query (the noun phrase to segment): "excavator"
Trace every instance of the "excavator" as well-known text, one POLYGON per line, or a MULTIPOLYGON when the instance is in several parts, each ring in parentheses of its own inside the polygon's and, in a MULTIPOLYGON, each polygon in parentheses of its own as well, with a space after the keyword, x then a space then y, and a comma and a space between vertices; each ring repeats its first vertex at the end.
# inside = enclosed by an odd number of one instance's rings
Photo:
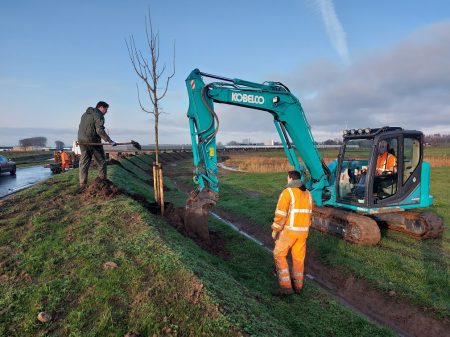
POLYGON ((423 132, 395 127, 364 128, 344 130, 343 141, 338 158, 326 165, 316 145, 303 109, 299 101, 286 86, 279 82, 256 83, 240 79, 233 79, 205 73, 195 68, 185 80, 189 98, 189 105, 187 116, 189 120, 194 168, 194 181, 197 186, 190 194, 186 202, 185 225, 187 230, 203 240, 209 240, 208 221, 209 210, 218 202, 219 190, 216 139, 220 121, 214 110, 214 102, 264 111, 271 114, 289 163, 300 173, 302 182, 312 195, 314 202, 311 228, 337 236, 349 242, 361 245, 375 245, 381 240, 380 225, 418 239, 441 237, 443 230, 443 220, 433 212, 422 209, 431 206, 434 198, 430 195, 430 164, 423 161, 423 132), (394 157, 395 167, 389 167, 384 163, 384 170, 379 170, 381 155, 394 157), (204 77, 215 80, 205 85, 204 77))

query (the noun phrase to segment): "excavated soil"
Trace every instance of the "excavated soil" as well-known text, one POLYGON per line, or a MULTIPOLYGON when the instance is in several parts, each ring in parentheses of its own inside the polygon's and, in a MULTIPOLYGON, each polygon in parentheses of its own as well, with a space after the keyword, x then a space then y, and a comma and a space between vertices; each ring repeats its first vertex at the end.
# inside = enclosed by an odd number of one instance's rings
MULTIPOLYGON (((219 233, 212 231, 209 232, 209 240, 203 240, 186 228, 184 220, 185 216, 185 207, 174 207, 172 203, 165 202, 164 217, 170 225, 185 236, 190 238, 195 242, 203 249, 214 255, 218 256, 226 260, 231 257, 231 253, 225 249, 226 240, 219 233)), ((136 195, 129 195, 134 199, 139 202, 152 213, 155 214, 161 215, 160 206, 156 203, 150 203, 140 196, 136 195)))
POLYGON ((184 235, 189 237, 194 240, 197 244, 205 250, 209 252, 226 260, 231 257, 231 253, 225 249, 226 240, 218 232, 210 231, 209 234, 209 241, 201 238, 197 235, 189 230, 189 229, 185 224, 185 207, 179 207, 175 208, 171 207, 165 212, 164 216, 168 221, 171 225, 184 235))
POLYGON ((100 198, 106 199, 110 199, 117 195, 121 193, 121 190, 117 187, 110 181, 107 179, 102 179, 97 177, 94 181, 85 188, 81 193, 84 200, 88 201, 100 198))

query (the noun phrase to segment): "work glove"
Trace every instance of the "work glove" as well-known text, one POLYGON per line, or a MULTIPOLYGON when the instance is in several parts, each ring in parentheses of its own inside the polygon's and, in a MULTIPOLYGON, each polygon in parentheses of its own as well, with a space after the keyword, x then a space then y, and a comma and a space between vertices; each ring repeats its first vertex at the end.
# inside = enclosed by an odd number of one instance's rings
POLYGON ((273 240, 277 240, 278 236, 279 233, 273 230, 272 232, 272 236, 273 240))
POLYGON ((113 147, 118 145, 117 144, 117 143, 113 141, 112 142, 111 144, 113 147))

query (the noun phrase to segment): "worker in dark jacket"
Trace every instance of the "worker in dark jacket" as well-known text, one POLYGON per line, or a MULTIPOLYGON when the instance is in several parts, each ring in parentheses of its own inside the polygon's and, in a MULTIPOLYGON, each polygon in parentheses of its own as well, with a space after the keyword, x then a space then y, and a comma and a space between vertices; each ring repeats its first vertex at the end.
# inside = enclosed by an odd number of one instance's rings
POLYGON ((104 115, 107 113, 109 106, 106 102, 101 101, 97 103, 96 108, 89 107, 82 116, 81 119, 78 132, 78 142, 80 143, 81 155, 79 165, 79 177, 80 187, 83 188, 87 185, 88 171, 93 156, 99 168, 98 176, 102 179, 107 179, 107 168, 105 154, 102 145, 81 145, 84 143, 101 143, 102 138, 106 142, 111 143, 114 147, 116 144, 108 135, 105 130, 104 123, 105 122, 104 115))

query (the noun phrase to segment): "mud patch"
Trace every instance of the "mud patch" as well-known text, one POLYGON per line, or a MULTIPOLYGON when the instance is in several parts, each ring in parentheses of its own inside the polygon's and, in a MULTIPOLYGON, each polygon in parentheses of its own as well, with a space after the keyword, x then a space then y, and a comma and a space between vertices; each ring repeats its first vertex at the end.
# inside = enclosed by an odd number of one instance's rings
POLYGON ((89 201, 100 198, 106 199, 110 199, 117 195, 121 193, 120 189, 113 184, 110 180, 106 179, 102 179, 97 177, 83 192, 82 190, 82 196, 85 201, 89 201))

